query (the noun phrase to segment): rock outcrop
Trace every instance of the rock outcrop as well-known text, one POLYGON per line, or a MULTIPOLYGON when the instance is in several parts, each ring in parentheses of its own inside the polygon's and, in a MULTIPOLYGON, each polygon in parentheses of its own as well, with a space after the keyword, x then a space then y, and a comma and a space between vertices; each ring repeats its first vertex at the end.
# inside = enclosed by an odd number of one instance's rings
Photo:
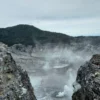
POLYGON ((8 52, 7 51, 7 46, 4 44, 0 43, 0 100, 36 100, 34 93, 33 88, 31 85, 27 72, 22 70, 20 66, 17 66, 15 61, 13 59, 10 53, 8 52))
POLYGON ((76 90, 72 97, 72 100, 100 100, 100 55, 96 54, 97 55, 92 55, 94 56, 90 59, 91 60, 79 68, 76 81, 77 83, 78 84, 73 86, 75 87, 73 88, 77 88, 77 85, 78 85, 82 86, 76 90))

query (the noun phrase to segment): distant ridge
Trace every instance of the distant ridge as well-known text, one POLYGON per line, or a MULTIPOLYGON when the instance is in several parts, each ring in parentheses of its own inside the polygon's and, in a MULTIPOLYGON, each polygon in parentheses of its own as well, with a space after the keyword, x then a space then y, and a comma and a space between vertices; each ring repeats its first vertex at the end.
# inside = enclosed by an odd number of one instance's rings
POLYGON ((43 31, 33 26, 29 25, 19 24, 21 25, 18 25, 10 27, 4 28, 0 28, 0 41, 9 45, 10 46, 14 44, 23 43, 21 44, 28 45, 33 45, 33 46, 35 45, 35 41, 37 41, 41 43, 41 44, 48 43, 56 43, 60 42, 65 43, 70 41, 70 37, 71 38, 73 37, 63 34, 59 33, 59 34, 55 32, 53 32, 43 31))
POLYGON ((19 24, 21 25, 18 25, 10 27, 4 28, 0 28, 0 42, 2 42, 9 45, 10 46, 15 45, 13 44, 18 44, 20 43, 26 45, 31 45, 35 46, 36 42, 36 41, 40 43, 42 46, 42 44, 51 43, 57 44, 59 43, 66 44, 70 45, 72 42, 75 43, 80 43, 86 41, 84 42, 88 41, 92 41, 90 42, 94 45, 99 45, 100 43, 100 36, 93 36, 95 37, 91 36, 85 37, 84 36, 74 37, 70 36, 60 33, 54 32, 44 31, 35 27, 31 25, 19 24))

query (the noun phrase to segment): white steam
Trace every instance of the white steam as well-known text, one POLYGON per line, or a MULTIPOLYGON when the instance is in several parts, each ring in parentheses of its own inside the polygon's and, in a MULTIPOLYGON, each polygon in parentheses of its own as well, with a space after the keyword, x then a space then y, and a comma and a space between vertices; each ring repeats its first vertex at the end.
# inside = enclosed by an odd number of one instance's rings
POLYGON ((57 96, 56 94, 56 97, 60 97, 67 96, 68 100, 72 100, 71 99, 73 92, 73 83, 75 82, 76 76, 75 72, 71 69, 69 69, 67 73, 67 81, 65 87, 64 85, 64 89, 63 92, 59 92, 57 96))
POLYGON ((92 46, 86 42, 85 44, 84 42, 84 49, 77 49, 81 47, 82 47, 83 44, 72 44, 72 46, 70 47, 66 45, 67 46, 60 45, 52 47, 53 46, 49 44, 41 47, 40 45, 35 48, 33 48, 32 53, 28 55, 28 54, 24 56, 24 53, 20 53, 19 56, 17 51, 17 54, 12 54, 14 58, 23 68, 23 69, 27 70, 30 76, 31 82, 34 88, 35 94, 37 98, 37 100, 71 100, 71 97, 74 91, 77 91, 80 87, 80 85, 76 83, 75 82, 77 74, 77 71, 81 65, 82 65, 91 58, 92 55, 95 54, 100 53, 100 49, 99 47, 96 49, 92 46), (74 85, 74 89, 73 87, 74 85))
MULTIPOLYGON (((47 89, 48 91, 48 88, 53 88, 57 89, 55 88, 60 87, 62 88, 61 91, 60 91, 54 96, 57 98, 61 98, 65 97, 69 100, 72 100, 72 96, 73 92, 77 91, 81 86, 80 85, 75 83, 77 74, 77 71, 78 69, 84 62, 89 60, 93 54, 98 53, 98 50, 95 50, 91 45, 87 43, 87 47, 86 44, 83 50, 75 50, 76 46, 75 48, 73 47, 67 47, 69 46, 64 47, 60 45, 58 46, 56 46, 52 48, 51 49, 50 45, 47 45, 43 47, 42 48, 39 52, 38 46, 36 49, 38 50, 34 51, 38 53, 34 53, 33 52, 33 57, 36 54, 38 55, 36 56, 44 57, 45 61, 46 62, 42 68, 44 68, 42 69, 48 72, 47 76, 44 80, 43 87, 47 89), (55 72, 60 70, 66 67, 67 67, 68 67, 68 68, 63 76, 59 74, 58 74, 55 72), (55 71, 53 70, 57 70, 55 71), (74 85, 74 89, 73 87, 74 85), (91 50, 88 50, 89 49, 91 50)), ((51 100, 53 100, 52 98, 51 100)))

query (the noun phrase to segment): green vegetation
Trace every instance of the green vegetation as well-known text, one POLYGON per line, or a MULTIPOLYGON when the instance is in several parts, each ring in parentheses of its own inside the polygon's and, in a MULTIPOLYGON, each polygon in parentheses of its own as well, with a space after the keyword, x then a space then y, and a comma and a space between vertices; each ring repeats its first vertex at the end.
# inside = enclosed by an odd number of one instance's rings
POLYGON ((0 28, 0 42, 2 42, 9 45, 10 46, 14 44, 18 44, 20 43, 26 45, 31 45, 35 46, 36 42, 41 43, 39 44, 51 43, 58 44, 58 43, 69 44, 70 46, 70 43, 83 43, 84 41, 87 42, 89 41, 90 42, 94 45, 100 45, 100 37, 86 37, 82 36, 78 37, 72 37, 64 34, 53 32, 43 31, 33 26, 29 25, 18 25, 16 26, 4 28, 0 28))
POLYGON ((37 41, 42 44, 47 43, 57 43, 61 42, 63 43, 68 42, 68 43, 70 42, 70 38, 73 38, 71 37, 60 33, 58 34, 54 32, 43 31, 33 26, 27 25, 19 25, 15 26, 6 28, 1 28, 0 31, 0 41, 9 45, 10 46, 14 44, 16 44, 20 43, 26 45, 31 45, 35 46, 35 42, 37 41))

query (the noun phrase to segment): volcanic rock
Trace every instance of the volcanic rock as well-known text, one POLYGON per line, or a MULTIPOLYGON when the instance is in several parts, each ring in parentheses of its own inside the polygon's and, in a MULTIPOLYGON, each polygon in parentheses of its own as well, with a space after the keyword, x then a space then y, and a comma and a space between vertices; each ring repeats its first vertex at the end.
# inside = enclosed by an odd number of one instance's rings
POLYGON ((0 43, 0 100, 36 100, 34 93, 33 88, 31 85, 27 72, 22 70, 20 66, 17 66, 15 61, 13 59, 11 55, 7 50, 7 46, 4 44, 0 43))
MULTIPOLYGON (((100 55, 98 54, 94 55, 92 55, 94 56, 90 59, 91 60, 79 68, 76 81, 78 85, 79 84, 81 87, 79 88, 77 88, 77 92, 76 90, 72 97, 72 100, 100 100, 100 55)), ((73 86, 76 87, 76 85, 73 86)))

